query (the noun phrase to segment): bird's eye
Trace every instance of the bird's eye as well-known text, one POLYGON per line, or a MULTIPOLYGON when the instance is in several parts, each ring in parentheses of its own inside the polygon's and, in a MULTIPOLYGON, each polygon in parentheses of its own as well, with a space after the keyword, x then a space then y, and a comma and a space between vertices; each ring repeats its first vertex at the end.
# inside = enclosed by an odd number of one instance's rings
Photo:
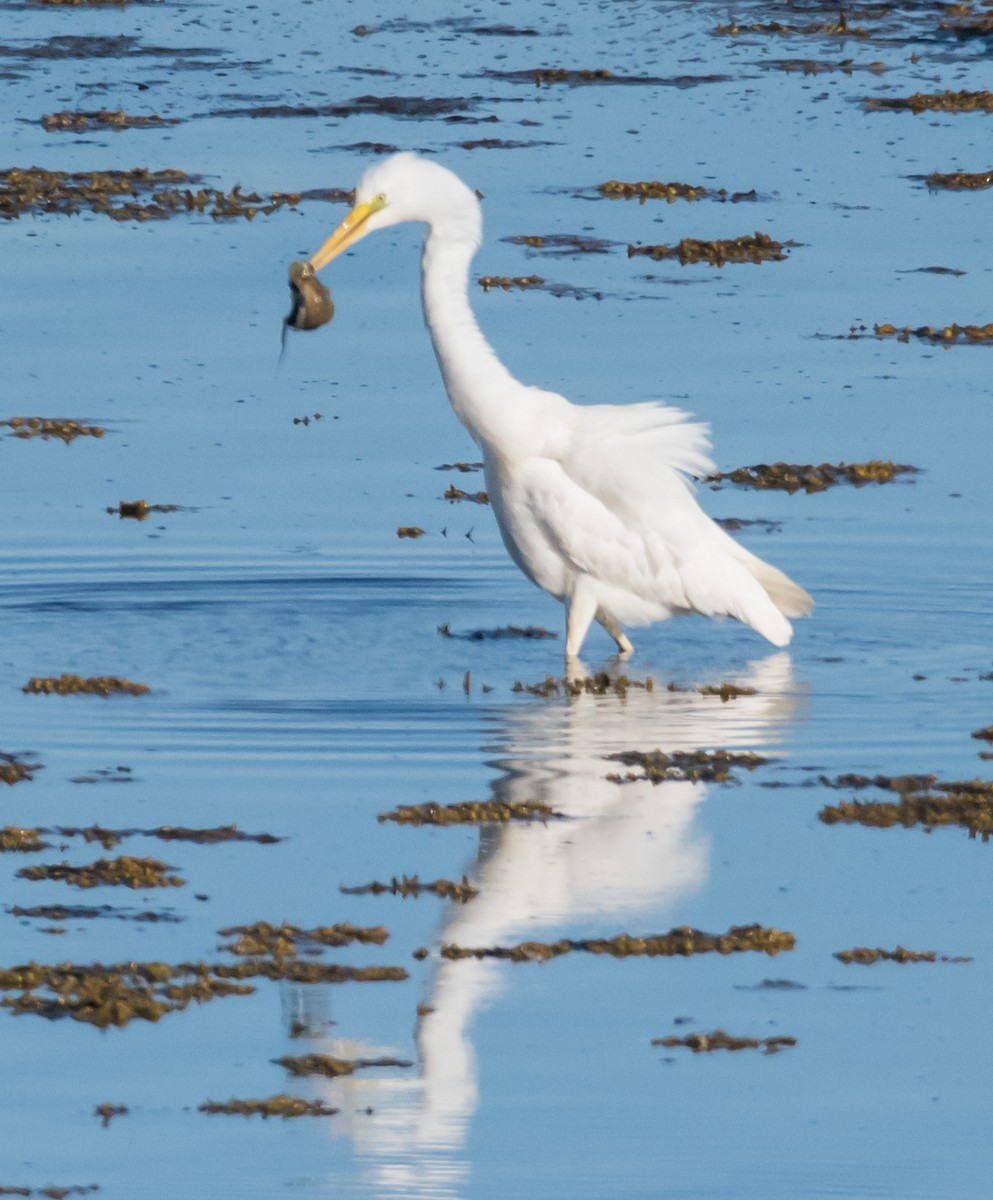
POLYGON ((386 206, 387 200, 385 193, 379 192, 373 199, 371 203, 373 209, 376 211, 380 210, 386 206))

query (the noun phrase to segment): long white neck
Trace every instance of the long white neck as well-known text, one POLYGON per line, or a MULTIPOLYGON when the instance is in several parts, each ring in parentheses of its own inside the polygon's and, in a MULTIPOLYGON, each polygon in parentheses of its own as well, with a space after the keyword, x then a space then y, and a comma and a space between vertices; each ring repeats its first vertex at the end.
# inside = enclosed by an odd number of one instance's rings
POLYGON ((470 265, 477 247, 477 238, 456 227, 430 226, 422 254, 422 295, 425 318, 449 398, 455 414, 481 447, 499 452, 525 417, 522 385, 503 366, 477 324, 468 299, 470 265))

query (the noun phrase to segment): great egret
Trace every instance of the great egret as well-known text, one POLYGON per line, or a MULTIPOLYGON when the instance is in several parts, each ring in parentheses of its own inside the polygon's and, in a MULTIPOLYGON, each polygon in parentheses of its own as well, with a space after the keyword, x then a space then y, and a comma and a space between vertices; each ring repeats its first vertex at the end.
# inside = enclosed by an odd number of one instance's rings
POLYGON ((503 366, 481 332, 468 301, 469 268, 482 239, 481 207, 475 194, 451 171, 413 153, 398 153, 367 170, 358 183, 351 212, 308 261, 316 272, 367 234, 404 222, 427 224, 422 260, 422 298, 425 317, 452 409, 482 451, 487 490, 507 551, 526 577, 566 605, 566 655, 575 658, 594 619, 610 634, 623 656, 633 649, 620 624, 646 624, 689 612, 738 618, 779 647, 791 641, 792 629, 786 618, 805 615, 814 601, 787 576, 740 546, 700 509, 690 479, 711 472, 708 426, 688 421, 686 413, 660 403, 577 406, 557 394, 521 383, 503 366))

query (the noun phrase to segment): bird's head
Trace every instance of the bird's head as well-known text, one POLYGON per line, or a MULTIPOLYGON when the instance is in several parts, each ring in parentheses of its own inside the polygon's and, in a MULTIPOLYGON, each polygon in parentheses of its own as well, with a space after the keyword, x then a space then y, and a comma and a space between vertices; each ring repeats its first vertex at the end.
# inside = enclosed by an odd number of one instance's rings
POLYGON ((372 232, 405 222, 423 222, 434 228, 444 226, 478 244, 481 236, 481 221, 479 203, 474 193, 452 172, 438 164, 413 153, 404 152, 392 155, 366 171, 356 185, 354 206, 345 219, 309 260, 315 271, 320 270, 341 253, 372 232))

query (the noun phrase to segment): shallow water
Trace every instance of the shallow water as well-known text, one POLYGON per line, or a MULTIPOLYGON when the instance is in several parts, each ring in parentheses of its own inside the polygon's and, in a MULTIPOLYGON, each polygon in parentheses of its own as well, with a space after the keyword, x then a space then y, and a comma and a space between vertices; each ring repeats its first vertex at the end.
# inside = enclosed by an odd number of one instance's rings
MULTIPOLYGON (((178 167, 225 191, 350 188, 379 143, 433 153, 484 193, 487 235, 478 274, 540 275, 585 297, 480 289, 473 303, 497 351, 519 376, 582 401, 668 399, 712 421, 718 465, 892 459, 922 468, 910 481, 809 495, 721 488, 702 495, 713 515, 776 522, 739 536, 810 588, 818 605, 784 653, 739 626, 691 619, 636 632, 629 674, 655 690, 546 698, 511 689, 562 674, 561 639, 469 639, 471 631, 533 624, 561 634, 561 610, 511 567, 487 508, 440 499, 449 482, 474 492, 481 477, 434 469, 477 454, 446 405, 417 304, 417 230, 380 234, 334 267, 335 325, 291 341, 277 367, 287 261, 312 251, 345 209, 317 199, 248 222, 187 215, 141 224, 94 215, 25 217, 0 223, 6 283, 0 302, 7 386, 0 419, 40 413, 103 425, 106 436, 61 443, 0 438, 1 750, 45 767, 4 792, 4 825, 133 828, 232 825, 285 840, 198 845, 133 835, 112 852, 163 858, 187 884, 161 891, 86 890, 16 876, 29 863, 95 861, 102 847, 61 835, 41 854, 3 854, 2 968, 32 962, 218 961, 221 928, 258 921, 387 926, 386 945, 324 951, 321 961, 406 967, 408 981, 327 985, 254 980, 256 990, 102 1032, 79 1022, 2 1013, 4 1187, 99 1186, 99 1196, 596 1197, 987 1197, 991 847, 957 828, 874 829, 820 822, 823 805, 894 796, 824 787, 821 776, 932 773, 947 781, 991 776, 974 731, 993 722, 988 348, 872 338, 872 327, 989 321, 988 193, 929 192, 920 178, 934 170, 987 171, 991 115, 865 112, 862 98, 990 86, 988 40, 941 32, 931 9, 873 6, 847 17, 873 37, 714 35, 726 5, 663 3, 618 6, 422 5, 414 22, 392 9, 286 0, 268 9, 202 3, 68 9, 3 4, 0 70, 8 120, 5 163, 71 171, 178 167), (654 934, 682 925, 716 933, 753 921, 797 935, 789 954, 616 959, 575 952, 543 964, 442 959, 438 948, 654 934), (657 748, 755 750, 770 761, 730 782, 613 782, 610 753, 657 748), (785 262, 712 268, 626 257, 624 245, 747 235, 758 229, 797 244, 785 262), (406 827, 376 819, 400 804, 541 800, 569 819, 495 827, 406 827), (608 178, 674 180, 758 195, 754 202, 605 201, 595 191, 608 178), (117 108, 181 119, 163 130, 45 134, 43 113, 117 108), (203 1115, 199 1103, 282 1093, 326 1101, 339 1115, 286 1120, 203 1115), (404 875, 459 880, 465 873, 481 891, 469 904, 339 891, 404 875), (413 1062, 332 1081, 293 1080, 273 1059, 312 1052, 413 1062), (65 672, 142 680, 148 696, 26 696, 28 678, 65 672), (650 1039, 720 1028, 740 1037, 796 1036, 778 1055, 661 1049, 650 1039), (505 240, 532 234, 580 234, 617 243, 608 255, 547 255, 505 240), (540 85, 506 75, 539 67, 600 68, 652 82, 540 85), (838 950, 898 946, 971 961, 844 966, 838 950), (362 95, 447 100, 433 117, 342 113, 362 95), (12 907, 113 904, 117 915, 59 921, 15 916, 12 907), (137 497, 182 508, 139 523, 105 511, 137 497), (726 680, 756 691, 724 702, 695 689, 726 680), (273 105, 325 108, 320 116, 245 116, 273 105), (780 68, 786 58, 852 67, 813 74, 780 68), (128 1106, 103 1129, 95 1105, 128 1106), (417 542, 396 539, 400 524, 427 530, 417 542)), ((744 4, 736 21, 831 22, 834 9, 744 4)), ((618 669, 597 632, 586 647, 589 672, 618 669)))

